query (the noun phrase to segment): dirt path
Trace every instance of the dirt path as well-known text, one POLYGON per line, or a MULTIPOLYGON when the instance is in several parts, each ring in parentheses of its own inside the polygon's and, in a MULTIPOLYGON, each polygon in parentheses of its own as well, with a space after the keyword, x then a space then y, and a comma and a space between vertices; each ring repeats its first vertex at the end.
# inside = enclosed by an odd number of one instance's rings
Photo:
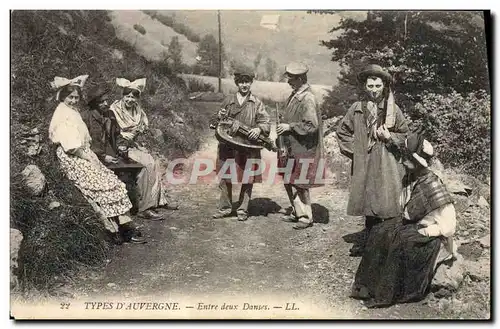
MULTIPOLYGON (((148 244, 140 245, 125 244, 113 249, 110 263, 102 274, 80 283, 86 297, 121 296, 128 299, 145 298, 156 299, 161 298, 186 300, 183 307, 195 306, 199 303, 239 303, 240 309, 245 301, 251 304, 267 304, 270 309, 251 313, 227 313, 227 316, 267 317, 272 315, 281 317, 362 318, 418 318, 437 317, 436 311, 422 304, 403 305, 381 310, 366 310, 359 302, 348 298, 350 287, 360 259, 347 256, 351 245, 342 238, 362 229, 361 220, 345 215, 347 192, 328 186, 312 189, 313 211, 316 222, 313 227, 306 230, 296 231, 287 223, 280 221, 279 208, 288 206, 288 200, 281 184, 275 185, 255 184, 249 211, 251 216, 247 222, 239 222, 234 218, 211 220, 211 215, 216 209, 218 190, 214 181, 192 185, 180 185, 170 188, 172 195, 181 202, 181 211, 165 211, 166 220, 161 222, 137 220, 148 240, 148 244), (293 303, 300 310, 285 311, 286 302, 293 303)), ((199 153, 194 154, 192 158, 215 158, 217 141, 212 135, 199 153)), ((225 314, 200 311, 193 316, 200 317, 219 317, 225 314)), ((263 155, 264 160, 276 156, 266 151, 263 155)), ((233 193, 233 199, 239 192, 238 188, 233 193)))

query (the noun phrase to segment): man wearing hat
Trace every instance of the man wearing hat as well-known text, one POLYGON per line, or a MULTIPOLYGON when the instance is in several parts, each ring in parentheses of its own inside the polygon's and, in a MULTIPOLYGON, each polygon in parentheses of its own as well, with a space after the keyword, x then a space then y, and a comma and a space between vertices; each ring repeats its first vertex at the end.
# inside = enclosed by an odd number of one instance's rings
POLYGON ((301 63, 290 63, 285 68, 285 73, 288 79, 288 83, 293 90, 287 102, 282 121, 277 127, 276 131, 278 135, 282 135, 287 148, 288 160, 285 168, 280 169, 291 172, 284 172, 285 188, 289 197, 293 202, 294 213, 290 216, 285 216, 283 220, 296 223, 292 226, 296 229, 304 229, 313 225, 313 218, 310 193, 310 188, 323 185, 324 174, 322 121, 317 101, 307 81, 308 66, 301 63))
MULTIPOLYGON (((337 139, 339 143, 341 153, 352 160, 350 195, 347 208, 347 215, 365 217, 365 238, 370 229, 376 224, 386 219, 395 217, 400 215, 399 196, 402 188, 401 181, 404 170, 400 160, 399 148, 405 140, 408 129, 408 124, 399 107, 395 104, 391 86, 393 82, 392 76, 378 65, 368 65, 363 71, 358 74, 358 80, 365 92, 365 96, 351 106, 337 128, 337 139)), ((359 245, 351 249, 351 255, 359 255, 364 247, 364 241, 359 245)))
MULTIPOLYGON (((218 146, 217 169, 217 174, 226 176, 220 179, 219 185, 220 195, 218 210, 213 216, 213 218, 219 218, 228 217, 233 214, 232 203, 232 179, 226 177, 234 175, 237 180, 241 185, 239 200, 240 205, 237 210, 238 220, 243 221, 247 220, 248 216, 248 208, 251 197, 253 187, 253 183, 259 183, 263 181, 261 175, 252 175, 245 177, 242 173, 246 170, 257 170, 258 162, 261 158, 260 150, 250 149, 235 148, 228 144, 220 142, 218 146), (227 164, 234 163, 236 167, 236 173, 232 173, 231 169, 235 167, 227 164), (220 171, 224 168, 224 172, 220 171), (246 181, 242 180, 244 177, 246 181)), ((234 94, 229 96, 224 100, 218 113, 219 118, 226 117, 232 118, 234 122, 232 129, 233 133, 238 130, 240 123, 250 128, 248 139, 252 140, 256 140, 260 134, 268 135, 270 131, 270 119, 263 103, 251 93, 250 88, 254 78, 254 73, 245 69, 238 69, 234 74, 234 81, 239 90, 234 94)))

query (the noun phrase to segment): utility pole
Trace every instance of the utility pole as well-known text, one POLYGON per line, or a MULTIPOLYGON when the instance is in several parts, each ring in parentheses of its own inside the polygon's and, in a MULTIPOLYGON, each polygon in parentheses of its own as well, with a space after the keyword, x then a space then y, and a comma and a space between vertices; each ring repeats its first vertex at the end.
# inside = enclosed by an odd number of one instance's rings
POLYGON ((219 64, 218 71, 219 69, 218 80, 218 92, 221 93, 221 84, 222 64, 222 50, 221 31, 220 14, 220 10, 218 10, 218 27, 219 47, 219 64))

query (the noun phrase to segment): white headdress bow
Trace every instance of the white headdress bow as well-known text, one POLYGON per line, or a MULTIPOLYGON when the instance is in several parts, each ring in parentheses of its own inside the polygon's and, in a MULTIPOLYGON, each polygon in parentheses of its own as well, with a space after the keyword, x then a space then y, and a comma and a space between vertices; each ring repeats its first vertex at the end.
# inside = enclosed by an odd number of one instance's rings
POLYGON ((58 77, 56 76, 53 81, 50 82, 51 87, 55 90, 57 90, 65 86, 70 85, 77 86, 81 88, 83 87, 89 75, 82 75, 72 79, 68 79, 63 77, 58 77))
POLYGON ((117 78, 116 80, 116 84, 121 87, 126 88, 134 89, 139 91, 141 93, 144 91, 146 83, 146 78, 144 78, 138 79, 132 82, 126 79, 122 78, 117 78))

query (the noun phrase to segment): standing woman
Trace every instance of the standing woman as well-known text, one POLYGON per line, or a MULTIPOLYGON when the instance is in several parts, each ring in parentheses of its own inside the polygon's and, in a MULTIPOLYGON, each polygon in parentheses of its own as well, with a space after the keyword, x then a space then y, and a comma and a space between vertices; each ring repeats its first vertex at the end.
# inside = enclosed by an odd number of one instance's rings
POLYGON ((144 167, 136 178, 139 197, 139 211, 143 217, 155 220, 161 220, 164 218, 152 209, 161 207, 173 210, 177 210, 179 206, 168 202, 168 198, 166 192, 161 185, 161 173, 159 163, 149 154, 147 150, 136 142, 136 138, 147 130, 148 126, 148 119, 139 102, 141 94, 145 90, 146 78, 138 79, 132 82, 126 79, 118 78, 116 80, 117 85, 123 88, 122 99, 114 102, 110 107, 112 120, 118 129, 116 129, 117 133, 115 145, 118 153, 126 151, 129 158, 143 165, 144 167))
POLYGON ((51 84, 52 88, 57 90, 56 100, 60 102, 53 115, 49 128, 49 137, 52 142, 57 145, 56 153, 62 170, 68 178, 84 195, 88 199, 96 203, 107 219, 104 223, 107 230, 112 233, 113 241, 118 244, 124 241, 136 243, 144 243, 140 233, 132 224, 132 220, 126 214, 132 206, 127 194, 125 186, 112 171, 108 170, 99 160, 97 156, 90 148, 91 138, 87 127, 82 119, 78 105, 81 99, 81 89, 89 75, 82 75, 71 80, 57 76, 51 84))

